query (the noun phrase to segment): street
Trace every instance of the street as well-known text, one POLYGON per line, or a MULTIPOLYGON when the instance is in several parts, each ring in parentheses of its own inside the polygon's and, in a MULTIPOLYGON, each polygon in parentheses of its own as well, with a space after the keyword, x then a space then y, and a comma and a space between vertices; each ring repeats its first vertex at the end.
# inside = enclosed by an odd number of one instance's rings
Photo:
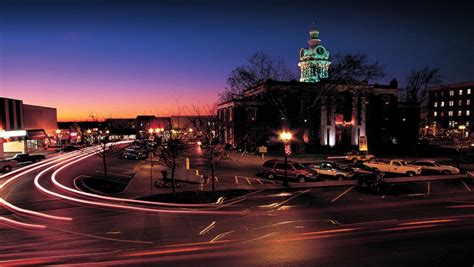
POLYGON ((343 187, 294 189, 262 189, 245 196, 208 207, 166 207, 143 203, 132 203, 77 194, 54 185, 54 177, 61 184, 74 189, 73 180, 87 170, 100 167, 100 158, 90 156, 85 151, 71 153, 27 167, 22 171, 3 176, 1 222, 2 253, 0 263, 20 265, 35 264, 97 264, 105 261, 109 265, 151 264, 156 263, 179 265, 217 265, 221 266, 264 265, 346 265, 404 265, 433 264, 438 265, 471 264, 473 257, 471 252, 474 198, 469 181, 460 180, 431 182, 429 194, 426 183, 396 184, 382 194, 361 193, 349 186, 343 187), (37 169, 25 175, 32 166, 37 169), (67 164, 71 165, 61 170, 67 164))

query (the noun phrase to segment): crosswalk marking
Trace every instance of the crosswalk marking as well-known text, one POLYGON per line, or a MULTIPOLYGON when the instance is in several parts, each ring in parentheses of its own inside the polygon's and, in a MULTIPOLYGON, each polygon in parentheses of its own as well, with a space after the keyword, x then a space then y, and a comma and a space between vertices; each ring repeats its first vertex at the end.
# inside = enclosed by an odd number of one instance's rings
POLYGON ((250 178, 245 177, 245 179, 246 179, 248 184, 251 185, 252 184, 249 179, 250 178))
POLYGON ((259 179, 256 180, 261 184, 263 184, 263 182, 259 179))
POLYGON ((235 181, 237 185, 239 182, 238 178, 237 177, 236 175, 235 177, 235 181))

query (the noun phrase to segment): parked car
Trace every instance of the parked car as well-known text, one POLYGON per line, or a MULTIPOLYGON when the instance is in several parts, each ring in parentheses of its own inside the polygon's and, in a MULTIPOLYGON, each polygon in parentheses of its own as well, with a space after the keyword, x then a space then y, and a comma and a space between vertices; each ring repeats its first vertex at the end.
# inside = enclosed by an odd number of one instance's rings
POLYGON ((358 169, 354 174, 353 178, 357 181, 357 189, 362 190, 366 189, 375 191, 376 192, 380 192, 385 183, 384 180, 383 173, 375 171, 367 171, 362 169, 358 169))
POLYGON ((367 173, 367 172, 376 174, 377 175, 384 177, 385 175, 385 173, 381 171, 363 164, 364 163, 356 163, 348 166, 349 167, 353 169, 355 174, 358 173, 367 173))
POLYGON ((31 155, 27 153, 22 153, 20 154, 16 154, 12 159, 18 162, 19 163, 33 162, 33 163, 41 161, 43 159, 45 159, 45 155, 43 154, 37 154, 31 155))
POLYGON ((421 166, 423 172, 430 173, 441 173, 446 175, 455 174, 459 174, 460 170, 457 168, 453 166, 440 164, 435 161, 431 160, 416 160, 409 163, 412 165, 421 166))
POLYGON ((132 150, 125 150, 122 154, 122 158, 127 159, 136 159, 134 160, 146 159, 147 157, 148 156, 144 153, 138 151, 132 150))
POLYGON ((17 162, 14 160, 1 160, 0 163, 0 170, 4 173, 10 172, 13 168, 13 167, 17 165, 17 162))
POLYGON ((339 165, 338 163, 329 161, 324 161, 326 162, 314 163, 309 163, 305 164, 307 168, 308 168, 316 172, 320 175, 324 177, 329 177, 334 178, 338 180, 349 179, 347 178, 352 178, 354 172, 352 169, 345 166, 339 165))
MULTIPOLYGON (((287 170, 287 174, 288 178, 292 179, 296 179, 300 183, 306 182, 308 180, 317 178, 317 173, 307 168, 301 164, 297 162, 292 161, 288 161, 287 170)), ((261 172, 263 176, 269 179, 274 179, 277 177, 284 177, 285 173, 285 162, 282 160, 269 160, 263 163, 261 172)))
POLYGON ((329 159, 340 159, 354 162, 355 163, 359 162, 360 161, 367 161, 375 159, 375 156, 371 154, 369 154, 365 152, 355 151, 350 151, 352 152, 348 152, 346 155, 340 156, 333 156, 326 158, 329 159))
POLYGON ((420 166, 412 165, 407 164, 404 160, 391 160, 387 162, 380 160, 371 160, 373 161, 369 161, 362 163, 365 165, 386 173, 391 173, 404 174, 410 177, 417 175, 420 175, 421 173, 422 168, 420 166))

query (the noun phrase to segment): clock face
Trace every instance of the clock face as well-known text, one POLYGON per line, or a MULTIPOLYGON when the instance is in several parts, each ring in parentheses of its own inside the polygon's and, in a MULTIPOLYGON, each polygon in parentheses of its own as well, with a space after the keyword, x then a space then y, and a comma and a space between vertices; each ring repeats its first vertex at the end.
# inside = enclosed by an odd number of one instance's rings
POLYGON ((324 47, 320 46, 319 45, 316 49, 316 53, 319 55, 323 55, 325 52, 325 51, 324 47))

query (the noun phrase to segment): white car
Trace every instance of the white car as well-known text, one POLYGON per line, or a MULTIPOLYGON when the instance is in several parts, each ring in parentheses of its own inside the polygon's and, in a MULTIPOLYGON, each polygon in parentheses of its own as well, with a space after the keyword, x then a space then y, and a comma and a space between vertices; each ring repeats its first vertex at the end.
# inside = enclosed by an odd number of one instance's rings
POLYGON ((440 164, 435 161, 431 160, 417 160, 410 163, 412 165, 416 165, 422 167, 423 172, 440 173, 447 175, 454 174, 459 174, 460 170, 457 168, 453 166, 440 164))

